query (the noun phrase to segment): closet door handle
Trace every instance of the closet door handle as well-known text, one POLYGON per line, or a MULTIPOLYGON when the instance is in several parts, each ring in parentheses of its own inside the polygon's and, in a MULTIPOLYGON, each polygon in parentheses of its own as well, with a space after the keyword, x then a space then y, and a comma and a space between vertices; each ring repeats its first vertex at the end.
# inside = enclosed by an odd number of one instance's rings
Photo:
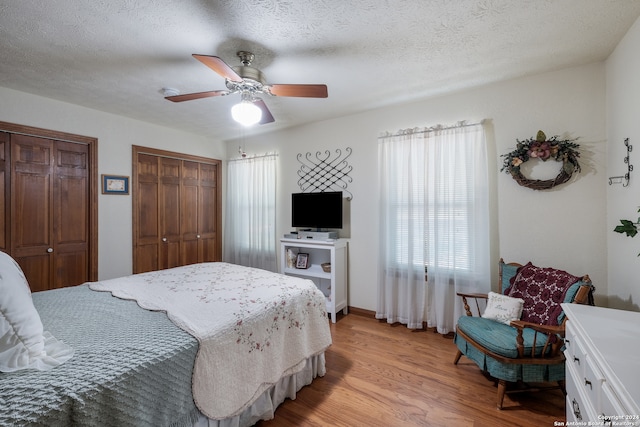
POLYGON ((47 251, 49 253, 53 253, 54 252, 53 248, 48 248, 47 251))
POLYGON ((167 238, 165 237, 164 236, 161 240, 163 241, 161 242, 167 242, 167 238))
POLYGON ((195 236, 197 237, 195 238, 200 239, 201 236, 199 234, 195 236))

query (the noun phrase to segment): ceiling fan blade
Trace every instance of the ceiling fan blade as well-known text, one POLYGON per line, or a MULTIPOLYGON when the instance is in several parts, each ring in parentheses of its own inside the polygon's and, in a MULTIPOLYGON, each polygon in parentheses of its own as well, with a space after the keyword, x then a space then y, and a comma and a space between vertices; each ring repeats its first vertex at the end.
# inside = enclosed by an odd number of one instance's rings
POLYGON ((174 102, 180 102, 198 99, 217 96, 223 96, 231 93, 227 90, 218 90, 216 91, 210 91, 178 95, 168 96, 164 98, 174 102))
POLYGON ((243 80, 235 71, 220 58, 215 56, 201 55, 197 54, 193 54, 192 56, 217 73, 226 79, 235 82, 242 82, 243 80))
POLYGON ((328 97, 327 86, 320 84, 316 85, 300 84, 273 84, 269 86, 269 91, 272 95, 290 97, 301 97, 324 98, 328 97))
POLYGON ((260 121, 259 124, 265 124, 270 123, 275 121, 274 117, 273 116, 269 110, 265 102, 261 99, 257 99, 252 103, 255 105, 259 107, 262 111, 262 116, 260 121))

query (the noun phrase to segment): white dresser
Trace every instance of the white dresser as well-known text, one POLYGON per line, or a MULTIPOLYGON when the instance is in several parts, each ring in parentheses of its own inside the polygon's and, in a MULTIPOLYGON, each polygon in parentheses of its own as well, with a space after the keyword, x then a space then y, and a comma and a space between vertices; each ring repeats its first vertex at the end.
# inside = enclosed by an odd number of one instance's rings
POLYGON ((568 318, 566 328, 566 409, 567 425, 640 426, 640 313, 576 304, 561 304, 568 318))

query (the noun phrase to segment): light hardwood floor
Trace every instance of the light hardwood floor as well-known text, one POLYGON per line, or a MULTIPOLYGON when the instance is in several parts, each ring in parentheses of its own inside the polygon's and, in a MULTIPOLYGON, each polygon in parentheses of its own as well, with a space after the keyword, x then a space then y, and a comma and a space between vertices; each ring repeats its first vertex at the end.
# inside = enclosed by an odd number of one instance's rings
POLYGON ((257 423, 259 427, 342 426, 354 427, 359 426, 514 426, 535 427, 554 426, 554 422, 564 422, 564 398, 561 390, 507 394, 502 411, 496 408, 496 388, 493 381, 483 375, 475 364, 463 356, 458 365, 453 364, 456 348, 451 337, 446 337, 431 331, 411 331, 401 325, 391 325, 374 319, 370 313, 358 312, 339 317, 336 324, 331 324, 333 343, 326 354, 327 374, 302 389, 295 400, 286 400, 277 410, 274 420, 257 423))

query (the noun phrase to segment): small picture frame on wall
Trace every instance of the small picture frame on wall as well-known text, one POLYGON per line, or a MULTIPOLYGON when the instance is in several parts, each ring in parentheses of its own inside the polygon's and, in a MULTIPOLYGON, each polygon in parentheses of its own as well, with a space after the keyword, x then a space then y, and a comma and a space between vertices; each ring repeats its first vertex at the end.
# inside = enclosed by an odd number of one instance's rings
POLYGON ((298 253, 296 260, 296 268, 299 269, 307 269, 309 266, 308 261, 309 263, 309 254, 307 253, 298 253))
POLYGON ((102 174, 102 194, 112 194, 129 195, 129 177, 127 176, 110 175, 102 174))

